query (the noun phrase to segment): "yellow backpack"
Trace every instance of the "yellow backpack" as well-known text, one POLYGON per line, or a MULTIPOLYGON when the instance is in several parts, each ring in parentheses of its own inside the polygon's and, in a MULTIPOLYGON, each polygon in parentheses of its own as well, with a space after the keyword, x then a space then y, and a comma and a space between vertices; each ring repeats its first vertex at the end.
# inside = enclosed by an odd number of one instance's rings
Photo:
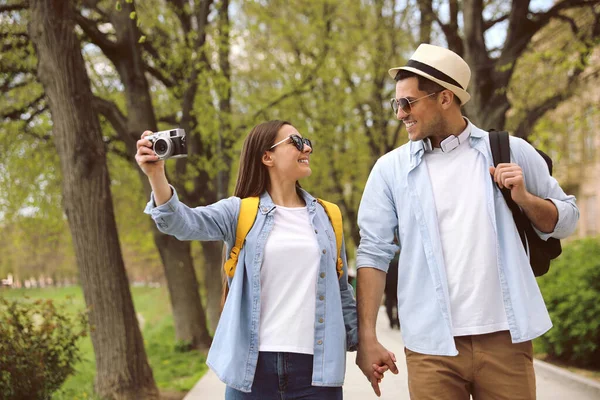
MULTIPOLYGON (((228 259, 224 265, 224 269, 226 274, 229 278, 233 278, 236 268, 239 254, 244 244, 245 238, 252 227, 258 213, 259 197, 249 197, 241 200, 240 213, 238 217, 235 244, 231 251, 228 259)), ((343 237, 343 224, 341 211, 337 205, 320 199, 316 199, 324 208, 329 218, 335 233, 337 249, 337 261, 336 268, 339 280, 343 274, 343 262, 341 256, 341 249, 343 237)))

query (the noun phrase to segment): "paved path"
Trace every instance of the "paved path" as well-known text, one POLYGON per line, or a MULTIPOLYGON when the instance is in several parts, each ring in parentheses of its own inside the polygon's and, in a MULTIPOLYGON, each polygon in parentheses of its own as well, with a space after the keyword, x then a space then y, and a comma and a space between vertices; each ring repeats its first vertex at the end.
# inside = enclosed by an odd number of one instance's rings
MULTIPOLYGON (((538 400, 600 400, 600 384, 588 380, 572 374, 567 371, 552 366, 546 363, 535 361, 538 400)), ((380 309, 378 320, 377 332, 381 343, 396 354, 399 371, 398 376, 388 373, 380 385, 382 396, 378 399, 385 400, 409 400, 407 385, 406 368, 402 341, 399 331, 390 329, 384 307, 380 309)), ((377 399, 365 377, 355 363, 355 353, 348 353, 346 377, 344 387, 344 400, 358 400, 377 399)), ((183 400, 219 400, 224 399, 225 387, 210 370, 188 394, 183 400)))

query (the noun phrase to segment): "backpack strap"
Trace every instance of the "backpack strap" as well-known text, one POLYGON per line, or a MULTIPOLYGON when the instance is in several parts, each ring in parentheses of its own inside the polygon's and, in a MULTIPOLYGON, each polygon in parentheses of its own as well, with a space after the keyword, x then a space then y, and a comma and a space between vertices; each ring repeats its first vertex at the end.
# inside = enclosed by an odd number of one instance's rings
POLYGON ((341 250, 343 239, 343 224, 341 211, 337 205, 333 203, 325 201, 321 199, 316 200, 322 205, 326 212, 334 230, 336 238, 337 252, 337 259, 336 268, 338 279, 342 277, 343 273, 343 261, 341 257, 341 250))
MULTIPOLYGON (((492 152, 493 160, 495 168, 500 163, 510 163, 510 141, 508 132, 504 131, 490 131, 489 136, 490 144, 492 152)), ((523 213, 517 204, 513 200, 509 189, 505 188, 500 190, 512 214, 515 224, 523 245, 525 249, 527 249, 526 226, 529 222, 527 218, 523 213)))
POLYGON ((490 142, 494 165, 496 167, 500 163, 510 163, 510 145, 508 132, 504 131, 490 131, 489 136, 490 142))
POLYGON ((258 211, 259 197, 250 197, 241 199, 240 211, 237 224, 235 243, 230 252, 229 258, 224 265, 224 271, 229 278, 233 278, 236 268, 239 254, 244 244, 246 236, 254 224, 258 211))

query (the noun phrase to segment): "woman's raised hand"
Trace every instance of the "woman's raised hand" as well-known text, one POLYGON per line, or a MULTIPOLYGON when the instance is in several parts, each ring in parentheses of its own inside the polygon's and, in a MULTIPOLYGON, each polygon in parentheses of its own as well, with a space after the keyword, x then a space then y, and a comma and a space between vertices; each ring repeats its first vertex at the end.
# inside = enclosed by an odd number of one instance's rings
POLYGON ((151 177, 158 173, 164 172, 164 160, 160 160, 153 150, 152 147, 152 142, 145 138, 154 132, 148 130, 143 132, 140 139, 137 142, 137 151, 135 158, 137 163, 145 174, 149 177, 151 177))

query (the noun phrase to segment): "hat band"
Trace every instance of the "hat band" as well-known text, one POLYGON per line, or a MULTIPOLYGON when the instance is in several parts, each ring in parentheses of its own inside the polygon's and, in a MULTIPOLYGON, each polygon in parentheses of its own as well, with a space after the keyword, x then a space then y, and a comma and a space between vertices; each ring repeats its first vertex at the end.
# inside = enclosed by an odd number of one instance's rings
POLYGON ((435 78, 458 87, 465 90, 458 82, 449 76, 435 68, 428 65, 412 59, 407 62, 406 67, 410 67, 418 69, 430 75, 435 78))

